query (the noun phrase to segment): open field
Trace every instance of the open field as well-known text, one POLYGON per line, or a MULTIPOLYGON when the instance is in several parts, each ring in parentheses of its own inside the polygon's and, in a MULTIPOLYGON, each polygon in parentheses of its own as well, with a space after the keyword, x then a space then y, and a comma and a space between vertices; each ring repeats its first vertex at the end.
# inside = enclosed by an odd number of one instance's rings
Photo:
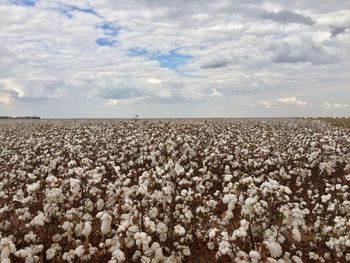
POLYGON ((323 118, 318 118, 321 120, 326 121, 335 126, 349 128, 350 130, 350 117, 342 117, 334 118, 327 117, 323 118))
POLYGON ((333 126, 323 120, 301 119, 271 120, 198 120, 176 121, 170 120, 152 121, 137 120, 4 120, 0 122, 0 239, 1 263, 18 262, 153 262, 276 262, 280 263, 321 262, 350 262, 350 129, 333 126))

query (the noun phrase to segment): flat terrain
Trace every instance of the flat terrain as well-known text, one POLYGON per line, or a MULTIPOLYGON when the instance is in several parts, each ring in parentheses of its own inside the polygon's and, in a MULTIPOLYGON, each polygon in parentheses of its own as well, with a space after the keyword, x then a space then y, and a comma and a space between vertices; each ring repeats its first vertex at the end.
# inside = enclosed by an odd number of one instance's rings
POLYGON ((318 119, 205 119, 188 120, 0 120, 0 239, 1 263, 16 262, 212 262, 350 262, 350 130, 343 127, 349 124, 348 120, 318 119))
POLYGON ((349 128, 350 130, 350 117, 343 117, 339 118, 318 118, 321 120, 328 122, 333 125, 338 127, 342 127, 349 128))

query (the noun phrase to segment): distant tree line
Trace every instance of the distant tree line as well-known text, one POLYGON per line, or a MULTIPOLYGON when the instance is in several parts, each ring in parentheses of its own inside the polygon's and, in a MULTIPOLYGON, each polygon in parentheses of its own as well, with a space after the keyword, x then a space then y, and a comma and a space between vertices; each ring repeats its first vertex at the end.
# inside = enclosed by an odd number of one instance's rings
POLYGON ((5 116, 0 116, 0 119, 40 119, 40 117, 36 116, 19 116, 15 117, 5 116))

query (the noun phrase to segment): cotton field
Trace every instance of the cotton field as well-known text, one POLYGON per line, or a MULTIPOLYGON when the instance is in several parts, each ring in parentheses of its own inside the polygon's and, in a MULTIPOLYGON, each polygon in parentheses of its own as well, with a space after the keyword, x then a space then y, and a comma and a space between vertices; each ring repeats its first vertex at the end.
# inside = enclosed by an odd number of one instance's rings
POLYGON ((146 263, 173 262, 268 262, 272 263, 329 262, 350 262, 350 129, 336 127, 319 120, 284 120, 160 120, 123 121, 119 120, 4 120, 0 122, 0 241, 1 263, 18 262, 142 262, 146 263))

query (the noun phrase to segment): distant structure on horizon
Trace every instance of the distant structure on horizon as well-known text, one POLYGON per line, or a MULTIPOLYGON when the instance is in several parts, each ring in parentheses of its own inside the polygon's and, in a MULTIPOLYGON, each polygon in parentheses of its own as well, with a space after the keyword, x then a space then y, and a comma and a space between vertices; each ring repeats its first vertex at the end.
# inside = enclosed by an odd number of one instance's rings
POLYGON ((40 119, 40 117, 36 116, 19 116, 15 117, 5 116, 0 116, 0 119, 40 119))

